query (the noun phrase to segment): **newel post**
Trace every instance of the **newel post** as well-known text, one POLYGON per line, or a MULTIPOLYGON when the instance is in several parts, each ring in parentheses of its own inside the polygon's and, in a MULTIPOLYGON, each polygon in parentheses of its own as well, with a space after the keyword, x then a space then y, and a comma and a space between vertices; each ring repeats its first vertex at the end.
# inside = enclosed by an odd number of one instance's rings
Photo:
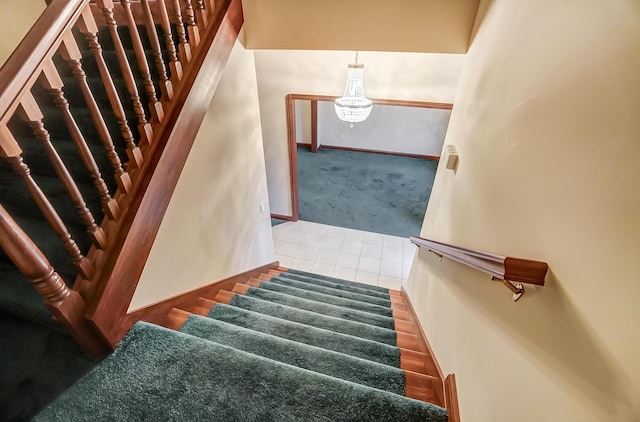
POLYGON ((86 304, 78 292, 69 289, 61 278, 55 271, 47 259, 39 249, 8 213, 0 203, 0 246, 16 266, 32 283, 38 292, 44 299, 44 304, 54 316, 57 321, 63 325, 84 350, 94 355, 100 355, 106 351, 105 344, 85 318, 86 304))

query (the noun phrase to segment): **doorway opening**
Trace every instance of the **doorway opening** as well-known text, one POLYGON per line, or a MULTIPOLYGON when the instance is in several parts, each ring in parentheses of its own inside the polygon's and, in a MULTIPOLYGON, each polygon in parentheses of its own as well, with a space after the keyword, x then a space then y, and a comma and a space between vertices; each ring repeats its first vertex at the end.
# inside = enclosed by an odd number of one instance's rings
POLYGON ((348 123, 339 121, 333 112, 333 100, 337 97, 291 94, 286 97, 292 212, 292 221, 300 219, 379 233, 403 236, 419 233, 429 197, 452 106, 448 103, 438 103, 374 99, 374 110, 368 120, 351 128, 348 123))

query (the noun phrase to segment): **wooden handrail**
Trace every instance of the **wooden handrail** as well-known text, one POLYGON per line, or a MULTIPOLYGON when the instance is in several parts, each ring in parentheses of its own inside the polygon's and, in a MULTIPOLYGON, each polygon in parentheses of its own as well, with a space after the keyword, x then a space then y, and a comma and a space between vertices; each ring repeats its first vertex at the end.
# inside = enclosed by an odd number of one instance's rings
POLYGON ((44 61, 52 56, 58 48, 63 36, 75 23, 89 0, 53 0, 45 10, 0 70, 0 122, 5 123, 13 114, 23 93, 30 88, 39 75, 39 71, 44 61))
POLYGON ((524 283, 542 286, 545 284, 545 278, 548 268, 548 264, 544 262, 505 256, 474 250, 444 243, 416 236, 410 236, 410 241, 419 247, 425 248, 440 257, 446 257, 483 272, 492 276, 492 279, 500 281, 514 293, 513 300, 518 300, 524 293, 524 289, 520 283, 524 283))

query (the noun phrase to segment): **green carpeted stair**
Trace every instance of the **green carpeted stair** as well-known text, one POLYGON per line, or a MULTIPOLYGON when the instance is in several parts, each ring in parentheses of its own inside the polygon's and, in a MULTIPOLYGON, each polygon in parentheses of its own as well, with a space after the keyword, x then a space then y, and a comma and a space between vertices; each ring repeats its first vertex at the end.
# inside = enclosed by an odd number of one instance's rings
MULTIPOLYGON (((307 282, 297 280, 296 289, 315 294, 303 299, 296 295, 278 292, 278 302, 272 302, 250 293, 262 290, 272 293, 266 286, 294 273, 285 272, 269 281, 262 281, 259 288, 238 284, 233 292, 220 291, 206 317, 177 311, 182 316, 177 331, 142 322, 137 323, 119 345, 116 351, 36 416, 37 421, 64 420, 135 420, 350 421, 447 421, 447 413, 441 406, 407 397, 410 378, 432 379, 427 375, 413 374, 401 368, 401 350, 387 332, 396 333, 393 329, 351 320, 352 309, 337 305, 349 289, 371 290, 377 295, 350 295, 349 301, 380 306, 380 296, 387 296, 389 312, 393 306, 387 290, 331 279, 338 288, 328 287, 325 279, 306 273, 307 282), (301 300, 328 306, 320 313, 297 307, 301 300), (340 324, 359 328, 348 334, 340 328, 340 324), (318 295, 317 287, 322 286, 322 293, 318 295)), ((356 311, 378 317, 377 308, 356 311)), ((430 401, 443 404, 435 397, 430 401)))

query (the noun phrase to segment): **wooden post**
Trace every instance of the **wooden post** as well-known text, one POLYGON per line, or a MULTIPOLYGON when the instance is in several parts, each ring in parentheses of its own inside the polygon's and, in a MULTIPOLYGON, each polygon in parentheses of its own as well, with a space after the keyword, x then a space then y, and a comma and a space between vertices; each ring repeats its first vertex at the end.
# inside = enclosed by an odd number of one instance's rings
POLYGON ((51 141, 49 133, 46 129, 43 122, 44 117, 34 98, 28 90, 21 100, 18 110, 20 115, 29 125, 32 129, 36 138, 41 142, 58 176, 77 209, 80 217, 87 228, 87 232, 93 244, 99 249, 104 249, 107 244, 107 238, 102 228, 96 225, 95 220, 84 199, 67 168, 55 149, 51 141))
POLYGON ((153 129, 151 124, 147 120, 141 101, 131 67, 128 61, 125 50, 117 30, 117 23, 114 16, 113 11, 114 6, 112 0, 97 0, 98 7, 102 9, 115 47, 117 58, 125 80, 126 86, 130 96, 137 119, 142 143, 147 145, 152 143, 154 139, 153 129))
MULTIPOLYGON (((67 126, 73 140, 101 198, 101 202, 104 213, 112 220, 118 220, 120 213, 120 209, 116 200, 110 196, 108 189, 101 175, 100 170, 82 133, 70 111, 69 104, 65 97, 62 89, 63 83, 52 61, 47 61, 43 66, 42 80, 43 84, 49 91, 57 108, 61 110, 67 126)), ((114 168, 116 181, 126 185, 127 190, 131 188, 131 181, 128 175, 124 170, 109 135, 108 139, 109 145, 104 145, 107 149, 107 154, 114 168)), ((73 68, 74 73, 82 72, 78 77, 83 78, 87 89, 86 77, 81 68, 73 68)), ((93 101, 95 108, 92 112, 98 113, 97 104, 93 101)), ((106 132, 106 123, 102 122, 106 132)), ((108 136, 108 130, 105 135, 108 136)))
POLYGON ((184 23, 182 17, 181 7, 178 0, 172 0, 172 4, 173 6, 176 23, 177 32, 179 43, 179 48, 178 53, 182 62, 186 64, 190 62, 192 58, 191 48, 189 42, 187 41, 186 34, 184 27, 184 23))
POLYGON ((151 76, 149 67, 142 42, 138 31, 137 26, 132 10, 130 0, 120 0, 127 17, 127 24, 140 70, 144 81, 145 91, 147 95, 151 112, 156 118, 158 122, 162 122, 164 115, 163 106, 158 100, 151 76))
POLYGON ((50 263, 39 249, 0 204, 0 246, 16 266, 31 282, 38 292, 44 299, 44 303, 54 316, 56 320, 62 324, 85 351, 95 355, 100 355, 106 351, 106 345, 84 317, 86 305, 79 293, 68 288, 62 279, 54 270, 50 263))
POLYGON ((131 130, 127 121, 126 115, 109 70, 102 53, 102 48, 97 38, 98 28, 96 24, 90 7, 87 6, 78 21, 78 27, 80 32, 84 33, 95 59, 110 103, 119 126, 121 135, 127 146, 127 153, 129 160, 129 165, 141 170, 143 163, 143 158, 141 150, 136 144, 131 130))
POLYGON ((157 4, 160 12, 163 32, 164 32, 165 42, 167 49, 170 62, 169 64, 172 80, 173 78, 174 83, 181 80, 183 76, 182 65, 177 56, 177 51, 173 39, 171 26, 166 5, 164 1, 159 1, 157 4))
MULTIPOLYGON (((162 52, 153 17, 149 3, 149 0, 142 0, 141 3, 144 15, 144 21, 152 49, 156 67, 160 80, 160 86, 164 100, 169 101, 173 100, 174 94, 172 82, 168 79, 165 64, 162 56, 162 52)), ((163 1, 158 2, 163 4, 163 1)))
POLYGON ((311 100, 311 153, 317 153, 319 149, 318 138, 318 100, 311 100))

